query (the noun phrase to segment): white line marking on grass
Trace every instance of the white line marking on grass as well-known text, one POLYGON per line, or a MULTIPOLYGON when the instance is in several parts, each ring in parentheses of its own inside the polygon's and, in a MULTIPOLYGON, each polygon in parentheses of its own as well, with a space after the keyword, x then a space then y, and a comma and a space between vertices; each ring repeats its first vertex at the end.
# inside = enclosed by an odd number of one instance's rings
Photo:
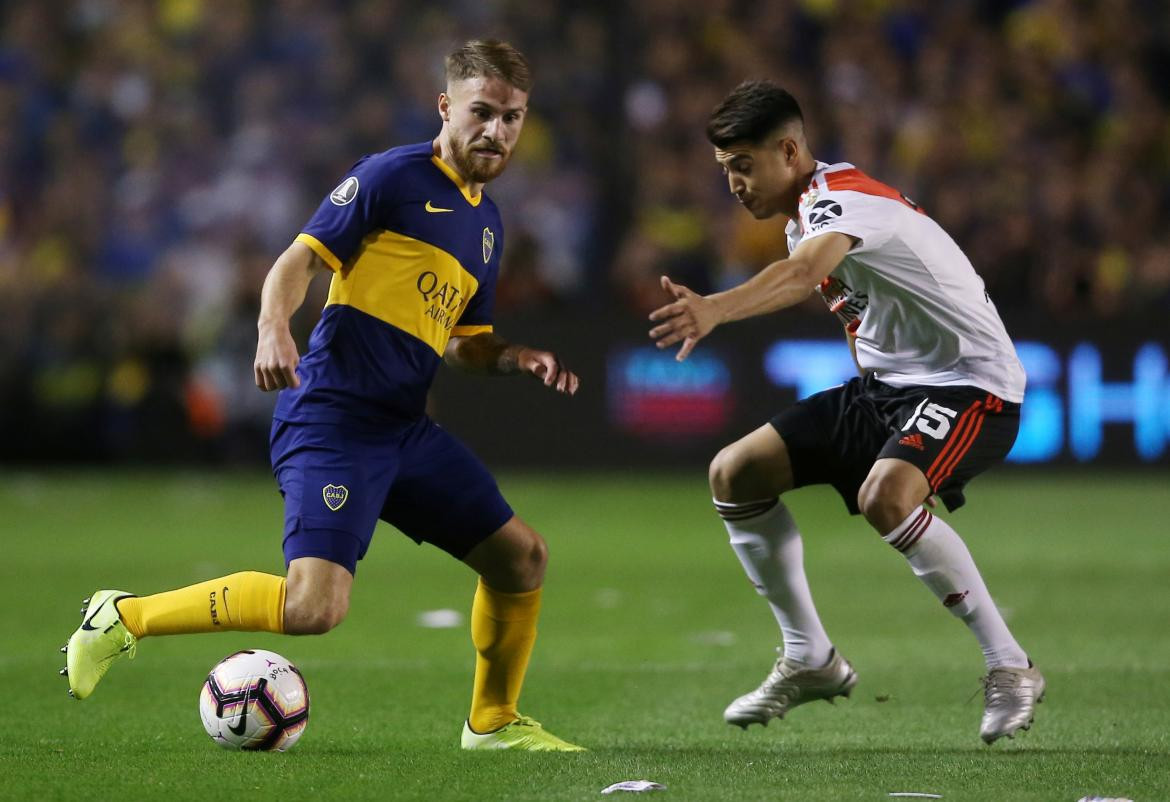
POLYGON ((714 630, 716 631, 704 631, 695 633, 691 636, 690 640, 698 644, 728 647, 735 645, 737 641, 737 637, 735 633, 730 631, 714 630))
POLYGON ((420 612, 416 619, 417 625, 424 628, 438 629, 457 628, 463 623, 463 615, 458 611, 451 609, 437 609, 420 612))

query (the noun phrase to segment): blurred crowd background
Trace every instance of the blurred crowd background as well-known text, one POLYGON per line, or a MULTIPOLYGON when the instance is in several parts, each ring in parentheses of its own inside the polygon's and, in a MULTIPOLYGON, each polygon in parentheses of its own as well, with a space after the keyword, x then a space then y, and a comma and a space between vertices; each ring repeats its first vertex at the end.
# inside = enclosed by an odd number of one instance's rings
MULTIPOLYGON (((271 263, 358 155, 435 136, 443 56, 464 39, 498 35, 527 52, 536 78, 530 116, 510 171, 488 189, 504 213, 507 240, 497 319, 593 308, 599 316, 640 316, 662 301, 656 278, 666 272, 700 292, 733 285, 784 253, 782 222, 756 222, 733 202, 702 133, 709 111, 732 86, 747 78, 770 77, 789 87, 804 106, 814 154, 824 162, 847 161, 913 197, 965 247, 1005 317, 1151 327, 1170 313, 1170 9, 1165 0, 708 0, 609 0, 589 4, 485 0, 310 2, 306 0, 50 0, 0 5, 0 455, 10 458, 262 460, 272 400, 251 384, 259 290, 271 263)), ((324 299, 326 281, 319 281, 295 324, 305 338, 324 299)))

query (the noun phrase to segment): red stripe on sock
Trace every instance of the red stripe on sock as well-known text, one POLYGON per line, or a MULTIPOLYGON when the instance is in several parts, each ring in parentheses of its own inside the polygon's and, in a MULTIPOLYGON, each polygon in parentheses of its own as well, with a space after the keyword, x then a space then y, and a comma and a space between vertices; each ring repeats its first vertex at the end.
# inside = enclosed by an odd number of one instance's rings
POLYGON ((771 500, 741 504, 735 504, 716 502, 715 507, 717 514, 725 520, 741 520, 759 516, 775 508, 779 502, 778 498, 771 500))
POLYGON ((933 515, 927 512, 927 518, 923 524, 909 541, 898 548, 900 552, 905 553, 916 544, 929 527, 933 520, 933 515))
POLYGON ((930 515, 927 510, 921 509, 919 514, 907 527, 905 531, 890 543, 896 549, 901 550, 903 544, 908 538, 912 537, 917 527, 921 525, 926 517, 930 515))

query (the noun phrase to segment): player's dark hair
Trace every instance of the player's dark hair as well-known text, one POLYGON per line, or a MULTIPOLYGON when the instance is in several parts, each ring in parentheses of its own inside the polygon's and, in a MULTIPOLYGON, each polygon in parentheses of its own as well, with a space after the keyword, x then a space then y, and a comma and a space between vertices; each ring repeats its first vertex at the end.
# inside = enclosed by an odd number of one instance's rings
POLYGON ((526 93, 531 90, 532 80, 528 62, 524 55, 509 43, 494 39, 468 41, 445 58, 447 82, 485 76, 497 78, 526 93))
POLYGON ((803 122, 803 115, 795 98, 788 92, 770 81, 764 80, 742 82, 726 96, 713 111, 707 124, 706 133, 708 140, 716 147, 724 149, 736 142, 746 142, 754 145, 762 143, 767 136, 783 125, 794 120, 803 122))

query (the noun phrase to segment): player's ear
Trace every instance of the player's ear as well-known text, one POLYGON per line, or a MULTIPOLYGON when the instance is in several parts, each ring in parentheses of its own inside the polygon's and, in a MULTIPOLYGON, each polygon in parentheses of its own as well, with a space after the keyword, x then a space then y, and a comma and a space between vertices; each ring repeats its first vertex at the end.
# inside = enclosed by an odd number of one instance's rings
POLYGON ((438 110, 443 121, 448 123, 450 116, 450 98, 445 92, 441 92, 438 98, 438 110))
POLYGON ((780 147, 783 158, 786 164, 791 165, 796 163, 799 153, 799 146, 796 140, 791 137, 784 137, 780 143, 780 147))

